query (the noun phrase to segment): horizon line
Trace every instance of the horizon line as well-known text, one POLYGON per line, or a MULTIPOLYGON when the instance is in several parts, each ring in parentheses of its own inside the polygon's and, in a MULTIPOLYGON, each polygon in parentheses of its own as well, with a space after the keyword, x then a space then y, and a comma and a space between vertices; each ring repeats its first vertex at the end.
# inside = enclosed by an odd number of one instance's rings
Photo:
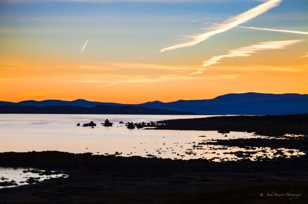
POLYGON ((152 100, 136 103, 125 103, 121 102, 103 101, 87 99, 83 98, 67 99, 54 98, 36 99, 27 99, 14 101, 2 100, 0 98, 0 103, 19 103, 32 101, 35 102, 54 101, 72 102, 76 101, 81 100, 94 103, 109 103, 113 104, 132 105, 138 105, 146 103, 157 102, 166 103, 170 103, 180 101, 187 101, 206 100, 212 100, 219 97, 227 95, 231 95, 250 94, 254 94, 273 95, 308 95, 308 93, 285 92, 280 93, 274 92, 275 93, 265 92, 256 92, 250 91, 248 92, 233 92, 217 95, 213 97, 209 98, 205 98, 187 99, 179 99, 167 101, 159 100, 152 100))

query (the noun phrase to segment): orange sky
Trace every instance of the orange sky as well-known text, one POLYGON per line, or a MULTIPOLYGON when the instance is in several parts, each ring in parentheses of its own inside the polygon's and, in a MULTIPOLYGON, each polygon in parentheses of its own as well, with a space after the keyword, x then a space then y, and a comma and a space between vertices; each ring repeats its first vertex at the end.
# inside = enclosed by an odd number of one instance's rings
POLYGON ((16 3, 0 2, 0 101, 18 101, 32 99, 63 99, 72 100, 80 98, 91 100, 127 103, 138 103, 155 100, 170 101, 181 99, 199 99, 210 98, 227 93, 250 92, 279 93, 308 93, 308 34, 308 16, 305 8, 306 4, 303 0, 293 1, 285 1, 274 9, 246 23, 247 25, 303 31, 302 34, 247 30, 239 27, 234 28, 194 46, 160 54, 160 49, 186 40, 194 34, 206 31, 215 25, 258 5, 261 1, 239 1, 235 0, 212 3, 171 4, 166 7, 156 5, 165 3, 160 1, 151 4, 141 3, 127 3, 122 5, 98 3, 97 4, 75 3, 60 4, 52 1, 48 4, 34 3, 16 3), (211 64, 205 68, 203 64, 211 64))
POLYGON ((256 92, 279 93, 295 92, 300 93, 308 93, 307 86, 308 88, 308 58, 298 58, 296 63, 292 64, 291 60, 285 60, 286 55, 279 52, 276 61, 273 57, 268 64, 266 53, 247 58, 240 59, 228 59, 220 64, 209 68, 200 77, 189 74, 200 66, 195 65, 189 66, 171 66, 152 64, 120 63, 92 64, 79 64, 59 62, 38 63, 18 61, 18 60, 7 62, 6 69, 1 69, 0 90, 1 100, 17 101, 29 99, 38 99, 38 100, 50 98, 73 100, 79 98, 101 101, 107 101, 129 103, 136 103, 155 100, 171 101, 179 99, 192 99, 209 98, 226 93, 255 91, 256 92))

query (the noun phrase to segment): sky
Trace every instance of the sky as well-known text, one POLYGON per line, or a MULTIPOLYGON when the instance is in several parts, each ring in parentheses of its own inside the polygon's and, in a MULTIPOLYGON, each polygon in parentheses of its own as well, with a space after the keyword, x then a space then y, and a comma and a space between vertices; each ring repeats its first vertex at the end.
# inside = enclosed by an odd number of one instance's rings
POLYGON ((228 93, 254 92, 273 93, 308 93, 308 0, 302 0, 39 0, 0 0, 0 101, 12 101, 54 99, 72 100, 82 98, 90 100, 127 103, 141 103, 147 101, 172 101, 180 99, 205 99, 228 93))

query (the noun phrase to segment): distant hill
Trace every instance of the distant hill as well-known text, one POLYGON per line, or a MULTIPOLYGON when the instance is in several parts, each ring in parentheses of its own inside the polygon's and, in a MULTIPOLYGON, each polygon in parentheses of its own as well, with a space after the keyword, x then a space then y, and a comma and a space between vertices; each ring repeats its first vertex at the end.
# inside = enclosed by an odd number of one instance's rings
POLYGON ((295 114, 308 113, 308 95, 298 94, 274 94, 252 93, 242 93, 240 94, 227 94, 212 99, 196 100, 182 100, 166 103, 158 101, 150 102, 139 104, 126 104, 112 103, 96 102, 80 99, 72 101, 54 100, 35 101, 33 100, 18 102, 0 102, 0 113, 31 113, 62 114, 218 114, 235 114, 274 115, 295 114))
POLYGON ((22 113, 27 114, 31 113, 50 114, 172 114, 170 115, 179 114, 192 114, 191 112, 177 111, 162 109, 157 108, 145 107, 138 105, 134 105, 111 103, 92 102, 85 100, 80 99, 78 100, 70 101, 56 100, 52 100, 36 101, 32 100, 15 103, 11 102, 0 102, 0 113, 22 113))
POLYGON ((296 94, 274 94, 252 93, 244 93, 240 94, 228 94, 217 97, 213 99, 197 100, 181 100, 173 102, 168 103, 164 103, 156 101, 142 104, 143 107, 165 109, 177 111, 176 110, 191 112, 195 114, 253 114, 258 115, 269 114, 274 115, 293 114, 308 113, 308 95, 296 94))

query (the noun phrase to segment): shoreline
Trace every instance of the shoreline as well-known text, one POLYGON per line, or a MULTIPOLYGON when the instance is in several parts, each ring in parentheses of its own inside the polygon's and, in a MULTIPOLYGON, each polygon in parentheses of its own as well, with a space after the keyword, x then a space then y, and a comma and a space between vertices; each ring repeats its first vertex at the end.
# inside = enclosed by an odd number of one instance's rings
POLYGON ((308 115, 292 116, 236 116, 172 120, 163 121, 167 125, 159 127, 164 129, 171 128, 178 128, 180 124, 182 130, 194 128, 196 123, 201 130, 213 128, 218 131, 226 132, 237 130, 250 131, 255 132, 256 128, 270 121, 271 126, 263 129, 261 133, 273 133, 274 139, 266 138, 236 139, 224 139, 213 141, 213 144, 222 145, 229 147, 281 147, 301 149, 305 154, 299 157, 284 158, 280 157, 252 161, 246 159, 235 161, 215 162, 203 159, 187 160, 178 160, 140 157, 136 156, 130 157, 123 157, 116 155, 98 155, 90 153, 81 153, 77 154, 65 152, 51 151, 33 152, 0 152, 0 167, 17 168, 34 168, 49 172, 54 171, 61 172, 68 175, 68 178, 58 178, 44 181, 36 184, 4 189, 0 189, 0 202, 12 204, 31 203, 37 204, 46 203, 105 203, 109 204, 136 203, 181 203, 192 203, 196 204, 211 203, 289 203, 293 201, 297 203, 308 203, 308 147, 306 129, 302 124, 306 124, 308 115), (303 137, 294 138, 282 137, 285 132, 292 133, 297 132, 306 133, 303 137), (202 124, 212 124, 213 126, 202 126, 202 124), (244 123, 237 122, 244 118, 244 123), (251 123, 256 124, 250 127, 251 123))
POLYGON ((245 160, 233 162, 216 163, 203 160, 194 160, 186 161, 165 159, 133 157, 122 157, 94 155, 88 153, 76 154, 61 152, 38 152, 16 153, 12 152, 0 153, 0 167, 26 167, 39 168, 45 170, 56 170, 69 174, 68 179, 54 179, 33 185, 29 185, 20 187, 0 190, 0 198, 7 203, 45 203, 65 203, 69 202, 80 203, 184 203, 192 202, 198 203, 240 202, 244 201, 248 202, 281 203, 281 201, 288 201, 289 197, 280 198, 274 197, 260 197, 260 193, 286 193, 301 194, 297 199, 302 203, 307 202, 308 174, 308 160, 307 156, 289 159, 278 159, 254 162, 245 160))
POLYGON ((175 119, 159 121, 162 125, 155 127, 155 129, 180 130, 196 130, 213 131, 217 131, 223 133, 227 133, 233 131, 248 132, 253 133, 264 136, 276 136, 280 137, 287 134, 302 135, 308 135, 308 114, 301 114, 299 115, 288 115, 272 116, 268 115, 262 116, 216 116, 204 118, 182 119, 175 119))

